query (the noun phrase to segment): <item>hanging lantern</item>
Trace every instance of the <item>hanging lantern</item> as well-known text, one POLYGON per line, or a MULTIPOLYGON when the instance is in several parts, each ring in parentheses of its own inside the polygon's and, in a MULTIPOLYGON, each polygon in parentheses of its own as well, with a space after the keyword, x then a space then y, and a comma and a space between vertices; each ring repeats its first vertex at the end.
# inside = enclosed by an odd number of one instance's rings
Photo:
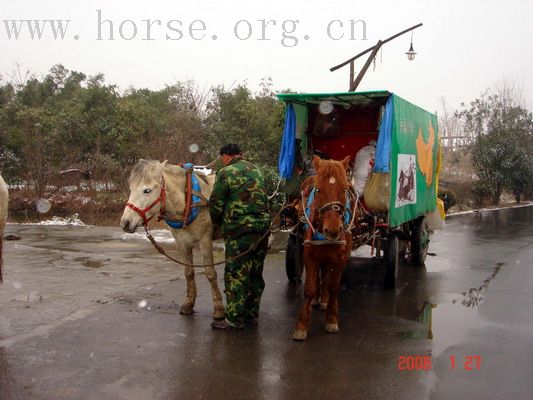
POLYGON ((407 56, 408 60, 412 61, 413 60, 414 60, 417 53, 416 53, 413 48, 412 41, 410 47, 409 51, 405 53, 407 56))
POLYGON ((409 61, 410 61, 414 60, 417 53, 414 51, 412 41, 413 43, 413 31, 411 31, 411 39, 409 51, 404 54, 406 54, 409 61))

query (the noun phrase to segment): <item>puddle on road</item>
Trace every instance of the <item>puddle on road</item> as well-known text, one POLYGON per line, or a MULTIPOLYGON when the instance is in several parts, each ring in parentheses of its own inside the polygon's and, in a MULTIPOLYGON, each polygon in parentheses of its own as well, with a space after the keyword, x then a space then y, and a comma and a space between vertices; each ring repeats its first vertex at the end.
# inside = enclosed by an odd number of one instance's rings
MULTIPOLYGON (((499 272, 504 263, 499 262, 494 271, 491 275, 487 277, 479 287, 475 288, 471 288, 464 292, 462 292, 463 299, 462 299, 460 304, 467 307, 476 308, 481 304, 483 300, 489 284, 496 276, 499 272)), ((451 302, 456 303, 457 301, 456 299, 451 302)))
POLYGON ((17 295, 12 298, 11 301, 23 302, 28 304, 33 303, 40 302, 44 299, 43 298, 42 294, 38 291, 29 291, 29 292, 22 294, 17 295))
POLYGON ((497 263, 492 274, 487 277, 479 287, 471 288, 459 294, 450 294, 446 295, 443 302, 436 304, 425 302, 417 319, 422 326, 415 330, 407 332, 403 335, 407 338, 429 339, 433 341, 432 356, 438 356, 450 347, 464 342, 467 338, 471 330, 486 326, 491 324, 479 315, 478 308, 483 301, 489 285, 491 281, 495 278, 500 271, 504 263, 497 263))
POLYGON ((103 266, 103 262, 99 261, 91 260, 87 260, 83 262, 83 264, 84 266, 90 268, 99 268, 103 266))
POLYGON ((450 301, 438 305, 432 309, 431 319, 432 323, 431 327, 433 335, 433 345, 432 352, 433 356, 438 356, 450 347, 464 342, 467 338, 471 330, 488 325, 489 323, 481 317, 476 309, 466 307, 450 301))
POLYGON ((95 269, 100 268, 104 265, 105 261, 110 261, 110 259, 102 260, 95 260, 88 257, 77 257, 73 259, 73 261, 80 262, 81 262, 84 267, 95 269))
POLYGON ((433 303, 425 302, 417 321, 423 325, 423 328, 416 331, 405 332, 405 337, 410 338, 434 339, 433 330, 432 324, 433 314, 433 309, 439 305, 433 303))
POLYGON ((426 269, 428 273, 439 273, 448 271, 453 270, 464 269, 468 269, 472 267, 469 265, 463 266, 465 265, 458 265, 453 261, 447 258, 443 257, 436 257, 432 259, 431 258, 431 262, 426 262, 426 269))
POLYGON ((449 348, 465 341, 472 329, 479 328, 488 325, 488 322, 481 318, 476 309, 469 308, 453 302, 457 295, 449 295, 444 303, 434 304, 426 302, 417 320, 421 325, 415 330, 404 333, 404 337, 412 339, 428 339, 432 341, 432 345, 431 354, 435 357, 440 355, 449 348))

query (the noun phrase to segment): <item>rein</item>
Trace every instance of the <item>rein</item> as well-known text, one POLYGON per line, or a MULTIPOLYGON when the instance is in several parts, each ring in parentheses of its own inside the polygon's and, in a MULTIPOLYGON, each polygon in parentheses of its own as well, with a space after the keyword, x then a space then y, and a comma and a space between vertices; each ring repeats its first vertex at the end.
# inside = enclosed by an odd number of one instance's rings
MULTIPOLYGON (((190 264, 177 259, 167 254, 162 246, 157 243, 155 239, 150 233, 148 229, 148 223, 155 215, 155 214, 148 218, 145 214, 161 202, 161 205, 157 221, 164 220, 171 228, 173 223, 182 223, 183 228, 192 222, 189 219, 192 209, 203 206, 207 206, 209 200, 197 190, 195 190, 192 178, 193 174, 192 168, 185 167, 187 179, 186 182, 186 205, 183 217, 173 217, 171 220, 166 214, 165 208, 166 194, 166 184, 163 175, 161 177, 161 191, 159 197, 151 204, 142 210, 129 201, 125 206, 136 212, 142 218, 146 236, 158 252, 174 262, 187 267, 199 268, 212 267, 236 260, 247 255, 256 249, 259 244, 266 239, 273 229, 275 223, 286 209, 291 208, 291 205, 284 205, 272 221, 269 227, 261 237, 246 250, 234 256, 215 263, 207 264, 190 264), (198 198, 200 201, 194 201, 193 196, 198 198)), ((206 179, 200 177, 203 181, 207 183, 206 179)))
POLYGON ((269 227, 265 233, 254 243, 246 250, 241 253, 218 262, 209 264, 192 264, 184 262, 173 257, 167 254, 162 246, 159 245, 154 238, 150 233, 147 225, 144 225, 146 236, 159 253, 163 255, 172 261, 181 265, 188 267, 199 268, 212 267, 223 264, 229 261, 234 261, 238 259, 247 255, 256 249, 259 244, 266 239, 271 232, 273 228, 275 223, 279 218, 284 210, 290 208, 290 205, 284 205, 280 210, 276 216, 272 221, 269 227))

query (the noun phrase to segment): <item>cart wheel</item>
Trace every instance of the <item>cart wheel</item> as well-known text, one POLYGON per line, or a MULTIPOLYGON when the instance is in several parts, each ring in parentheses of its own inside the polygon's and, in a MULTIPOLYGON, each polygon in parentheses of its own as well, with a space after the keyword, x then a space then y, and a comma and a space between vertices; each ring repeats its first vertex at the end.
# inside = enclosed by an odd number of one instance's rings
POLYGON ((411 260, 414 265, 424 265, 428 251, 429 241, 430 243, 429 232, 429 228, 426 217, 421 217, 414 222, 412 231, 411 242, 411 260))
POLYGON ((287 279, 291 282, 297 282, 301 281, 302 276, 304 268, 303 257, 303 248, 302 244, 301 237, 298 232, 289 234, 287 246, 285 263, 287 279))
POLYGON ((387 241, 387 246, 385 250, 384 265, 384 276, 383 285, 384 289, 392 289, 395 287, 398 270, 399 259, 398 255, 399 251, 399 241, 397 236, 393 234, 389 234, 387 241))

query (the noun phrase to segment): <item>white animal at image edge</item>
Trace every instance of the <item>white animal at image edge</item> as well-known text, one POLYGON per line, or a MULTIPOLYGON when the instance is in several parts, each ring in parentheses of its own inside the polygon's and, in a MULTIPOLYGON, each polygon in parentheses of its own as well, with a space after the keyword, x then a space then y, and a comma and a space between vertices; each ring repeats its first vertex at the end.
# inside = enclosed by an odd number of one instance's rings
POLYGON ((7 222, 8 204, 8 191, 7 186, 4 181, 0 174, 0 278, 2 278, 2 267, 3 263, 2 256, 2 252, 3 238, 5 226, 7 222))

